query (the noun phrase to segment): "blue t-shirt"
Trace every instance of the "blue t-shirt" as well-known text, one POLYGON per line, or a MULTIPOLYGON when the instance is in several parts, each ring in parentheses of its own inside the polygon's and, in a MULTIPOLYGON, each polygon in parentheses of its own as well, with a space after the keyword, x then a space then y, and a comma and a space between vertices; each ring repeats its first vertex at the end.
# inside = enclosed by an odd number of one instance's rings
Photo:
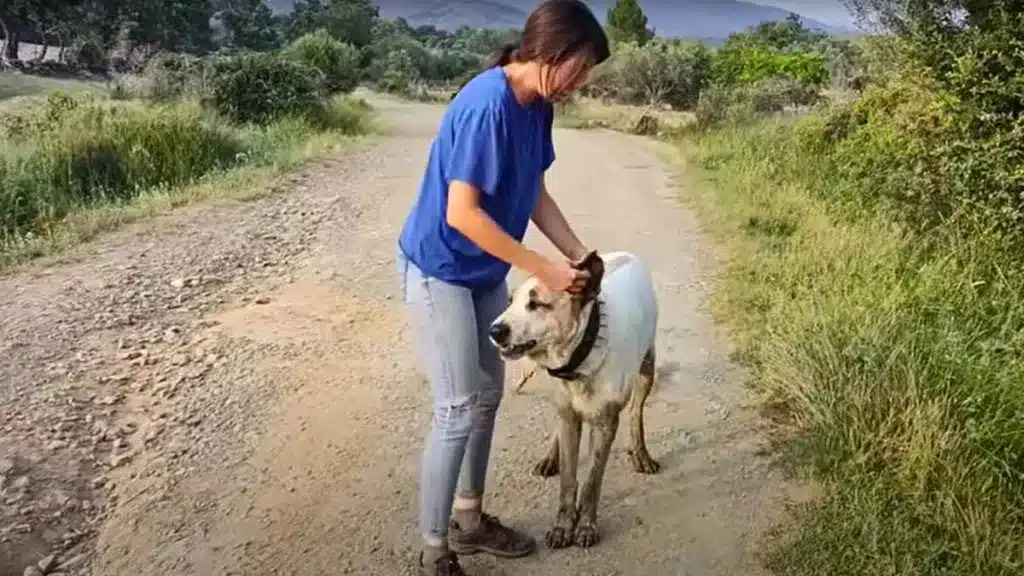
POLYGON ((430 151, 427 168, 416 200, 405 222, 399 241, 400 248, 407 258, 428 276, 472 289, 486 289, 498 286, 508 274, 511 266, 487 253, 447 223, 446 214, 449 184, 454 180, 467 182, 481 191, 480 206, 504 231, 517 240, 522 241, 538 199, 543 175, 555 159, 551 135, 553 114, 551 106, 540 100, 525 106, 518 103, 501 67, 493 67, 479 74, 464 86, 448 107, 430 151))

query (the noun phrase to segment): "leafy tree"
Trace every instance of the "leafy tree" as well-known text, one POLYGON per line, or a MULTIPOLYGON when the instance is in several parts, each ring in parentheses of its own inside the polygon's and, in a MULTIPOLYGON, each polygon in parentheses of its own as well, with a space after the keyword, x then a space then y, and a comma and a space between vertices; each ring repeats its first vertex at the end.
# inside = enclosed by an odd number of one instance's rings
POLYGON ((167 0, 158 4, 147 0, 122 0, 120 38, 134 46, 149 46, 161 50, 201 54, 212 50, 212 31, 210 23, 215 11, 212 3, 207 0, 167 0))
POLYGON ((273 13, 265 0, 220 0, 219 16, 227 34, 225 44, 230 47, 258 51, 272 50, 278 46, 279 40, 273 13))
POLYGON ((616 43, 623 42, 633 42, 642 46, 654 37, 654 31, 647 28, 648 19, 641 8, 637 0, 616 0, 616 4, 607 11, 607 29, 611 40, 616 43))
POLYGON ((289 39, 294 39, 322 28, 326 29, 330 35, 339 40, 361 49, 372 43, 374 26, 379 19, 379 10, 372 0, 297 0, 287 34, 289 39))

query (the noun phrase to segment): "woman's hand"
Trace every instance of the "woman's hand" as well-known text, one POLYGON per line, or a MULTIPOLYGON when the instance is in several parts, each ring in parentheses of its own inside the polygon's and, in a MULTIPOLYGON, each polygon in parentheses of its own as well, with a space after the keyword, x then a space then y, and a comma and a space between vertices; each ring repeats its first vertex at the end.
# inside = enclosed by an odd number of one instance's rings
POLYGON ((559 292, 566 291, 574 294, 579 293, 583 290, 590 275, 588 271, 580 270, 574 268, 568 264, 561 264, 549 261, 536 273, 538 280, 551 290, 559 292))

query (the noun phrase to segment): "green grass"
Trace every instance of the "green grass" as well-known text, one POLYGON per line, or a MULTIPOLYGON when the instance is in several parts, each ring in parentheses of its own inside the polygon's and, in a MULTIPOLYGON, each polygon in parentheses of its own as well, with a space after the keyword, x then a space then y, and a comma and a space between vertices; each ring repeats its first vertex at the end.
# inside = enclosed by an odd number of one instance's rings
POLYGON ((81 80, 52 78, 25 74, 11 71, 1 71, 0 76, 0 104, 5 100, 24 96, 43 95, 59 90, 71 92, 78 91, 94 91, 102 89, 102 85, 96 82, 90 82, 81 80))
POLYGON ((793 470, 825 488, 822 500, 796 511, 793 524, 782 527, 770 543, 769 566, 776 574, 791 576, 918 575, 1005 576, 1024 573, 1024 265, 996 239, 978 230, 949 227, 913 232, 881 203, 869 208, 842 195, 846 187, 828 161, 800 146, 791 122, 767 121, 709 135, 682 145, 687 177, 699 180, 684 191, 727 252, 729 263, 713 306, 717 316, 731 325, 737 356, 754 370, 752 385, 779 427, 778 439, 793 470))
POLYGON ((275 178, 316 157, 339 152, 373 129, 370 106, 358 99, 338 97, 315 119, 284 118, 267 126, 236 126, 190 103, 154 104, 54 95, 43 105, 7 113, 0 128, 0 270, 91 238, 122 223, 196 201, 217 198, 243 198, 261 195, 275 178))

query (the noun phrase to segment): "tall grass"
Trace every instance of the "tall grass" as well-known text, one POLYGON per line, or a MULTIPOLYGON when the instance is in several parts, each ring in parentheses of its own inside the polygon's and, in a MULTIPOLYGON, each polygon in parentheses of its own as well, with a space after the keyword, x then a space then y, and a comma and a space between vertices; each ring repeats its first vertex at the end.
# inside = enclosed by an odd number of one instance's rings
POLYGON ((313 144, 336 142, 367 130, 368 105, 342 96, 327 103, 316 117, 281 118, 265 126, 234 125, 192 103, 153 104, 70 97, 57 92, 43 106, 5 116, 0 149, 0 264, 16 261, 33 252, 24 248, 64 233, 70 216, 104 206, 126 206, 155 191, 171 193, 239 169, 285 168, 315 152, 313 144))
POLYGON ((775 573, 794 576, 911 575, 1006 576, 1024 573, 1024 264, 995 235, 959 224, 912 229, 893 204, 860 202, 832 158, 808 149, 799 134, 813 118, 800 122, 767 121, 713 133, 686 147, 691 162, 710 185, 686 188, 727 247, 731 257, 724 288, 717 296, 715 311, 733 325, 740 356, 754 368, 754 384, 787 434, 788 455, 827 488, 825 499, 800 511, 797 525, 781 531, 768 562, 775 573))

